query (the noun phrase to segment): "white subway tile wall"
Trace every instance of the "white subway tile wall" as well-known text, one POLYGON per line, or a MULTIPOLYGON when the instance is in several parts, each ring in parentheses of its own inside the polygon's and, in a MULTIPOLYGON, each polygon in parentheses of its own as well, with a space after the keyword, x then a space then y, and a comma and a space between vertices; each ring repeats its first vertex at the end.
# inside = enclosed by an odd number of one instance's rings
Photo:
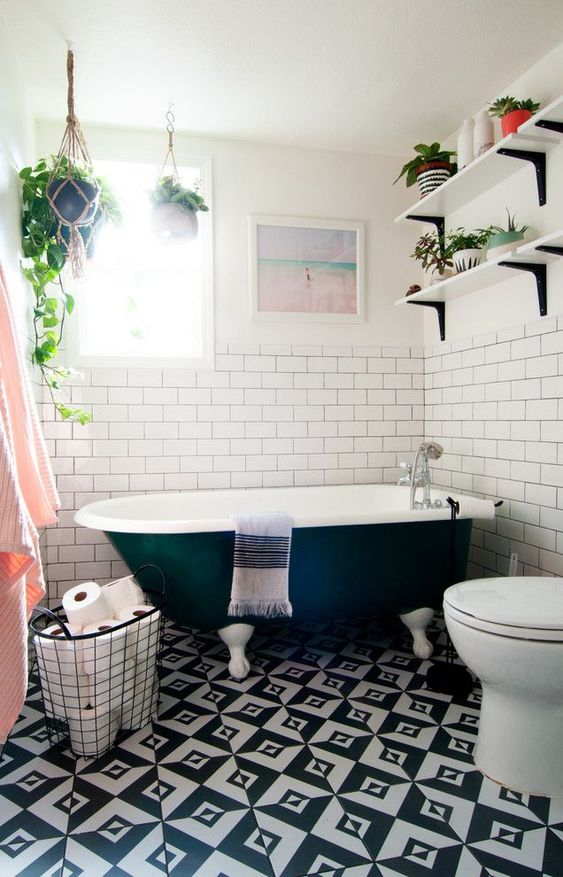
POLYGON ((437 438, 446 448, 442 459, 433 464, 435 484, 457 491, 504 501, 494 521, 475 523, 468 575, 473 576, 507 574, 511 553, 519 554, 519 573, 563 575, 563 319, 547 318, 536 323, 426 349, 218 344, 215 371, 192 372, 180 369, 92 369, 72 389, 72 400, 93 412, 94 422, 84 427, 55 421, 52 405, 44 404, 44 426, 63 504, 58 527, 46 530, 46 559, 50 599, 55 603, 74 582, 91 577, 102 582, 123 573, 126 569, 102 534, 73 526, 74 511, 89 501, 138 492, 384 482, 396 482, 400 460, 410 460, 422 436, 437 438))
POLYGON ((216 370, 194 372, 181 369, 98 368, 84 371, 71 390, 72 401, 93 413, 93 422, 83 427, 58 421, 50 402, 43 405, 44 428, 57 478, 62 504, 58 526, 46 530, 49 600, 55 604, 73 583, 90 578, 102 582, 125 573, 125 567, 101 533, 74 526, 74 511, 91 501, 125 494, 180 490, 393 482, 398 479, 400 461, 411 458, 424 433, 424 351, 420 348, 341 347, 223 344, 216 345, 216 370))
POLYGON ((468 574, 472 577, 508 574, 511 553, 517 553, 519 558, 518 572, 533 575, 563 575, 563 388, 563 321, 562 317, 544 319, 531 324, 450 344, 446 342, 426 351, 425 368, 425 435, 440 440, 446 452, 434 465, 434 482, 448 488, 504 501, 494 521, 475 523, 468 574))

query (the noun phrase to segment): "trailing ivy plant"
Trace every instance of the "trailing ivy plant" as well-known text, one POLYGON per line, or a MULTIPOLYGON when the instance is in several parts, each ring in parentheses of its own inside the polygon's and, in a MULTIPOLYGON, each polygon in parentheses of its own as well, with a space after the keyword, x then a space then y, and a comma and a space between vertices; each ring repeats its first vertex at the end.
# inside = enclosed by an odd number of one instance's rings
MULTIPOLYGON (((62 274, 66 261, 66 252, 63 226, 62 238, 57 235, 58 225, 45 194, 53 164, 43 159, 34 167, 24 167, 19 174, 22 181, 22 250, 25 261, 22 265, 22 274, 32 287, 34 297, 33 308, 33 331, 31 360, 41 371, 55 407, 62 419, 83 424, 91 421, 91 415, 82 409, 71 407, 64 402, 60 393, 62 386, 72 374, 71 370, 53 363, 57 355, 62 342, 66 317, 72 313, 75 302, 73 297, 65 288, 62 274)), ((91 227, 80 229, 87 249, 91 246, 94 230, 106 219, 119 220, 119 212, 117 203, 104 180, 96 178, 101 190, 99 207, 91 227)), ((76 167, 76 176, 81 180, 81 169, 76 167)))

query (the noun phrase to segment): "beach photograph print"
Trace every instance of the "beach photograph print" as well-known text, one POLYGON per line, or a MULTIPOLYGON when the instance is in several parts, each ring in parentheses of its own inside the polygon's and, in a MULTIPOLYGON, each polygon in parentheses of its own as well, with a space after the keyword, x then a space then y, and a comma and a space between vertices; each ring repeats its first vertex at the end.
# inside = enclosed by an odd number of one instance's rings
POLYGON ((342 319, 358 318, 360 314, 359 277, 359 231, 357 227, 340 227, 336 221, 332 227, 326 227, 324 222, 318 226, 268 223, 257 221, 255 231, 256 310, 258 314, 307 315, 309 319, 322 318, 342 319))

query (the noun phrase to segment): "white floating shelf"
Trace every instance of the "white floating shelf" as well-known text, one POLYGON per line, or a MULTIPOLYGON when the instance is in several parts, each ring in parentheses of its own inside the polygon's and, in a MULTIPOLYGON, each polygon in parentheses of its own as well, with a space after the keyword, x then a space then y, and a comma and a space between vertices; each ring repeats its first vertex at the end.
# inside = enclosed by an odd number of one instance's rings
POLYGON ((498 260, 485 261, 476 267, 464 272, 455 275, 423 289, 417 293, 398 299, 394 304, 401 305, 418 301, 435 301, 445 302, 469 294, 487 286, 500 282, 509 278, 511 269, 499 267, 499 262, 511 259, 515 256, 516 251, 503 254, 498 260))
POLYGON ((561 137, 555 133, 537 128, 527 129, 528 124, 540 117, 538 113, 522 127, 518 133, 509 135, 498 142, 489 150, 460 171, 439 187, 398 216, 394 222, 399 223, 407 221, 408 217, 429 216, 443 217, 467 204, 525 166, 522 161, 499 154, 500 149, 516 149, 542 153, 547 153, 561 143, 561 137), (522 132, 526 126, 526 134, 522 132))
POLYGON ((532 257, 536 260, 546 262, 553 261, 558 256, 536 250, 540 246, 563 247, 563 229, 549 234, 541 238, 532 241, 519 247, 516 252, 516 257, 532 257))
POLYGON ((549 129, 537 124, 539 122, 550 122, 563 123, 563 95, 544 108, 540 110, 521 126, 518 133, 521 134, 531 134, 541 132, 546 134, 549 133, 549 129))
POLYGON ((563 229, 525 244, 492 260, 487 260, 474 268, 450 277, 409 296, 403 297, 396 301, 396 306, 419 301, 426 302, 444 302, 470 294, 483 288, 506 280, 512 275, 520 273, 519 269, 499 266, 501 262, 532 262, 536 264, 546 264, 557 259, 557 255, 538 251, 536 247, 544 245, 563 247, 563 229))

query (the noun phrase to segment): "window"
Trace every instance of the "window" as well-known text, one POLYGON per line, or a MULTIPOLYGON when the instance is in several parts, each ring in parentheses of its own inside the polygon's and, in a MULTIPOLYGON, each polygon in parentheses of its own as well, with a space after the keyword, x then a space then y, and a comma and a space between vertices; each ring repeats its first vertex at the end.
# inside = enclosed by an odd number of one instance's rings
MULTIPOLYGON (((96 173, 106 179, 119 202, 123 217, 119 227, 109 222, 96 236, 94 256, 89 262, 85 278, 76 284, 77 309, 73 327, 73 364, 84 365, 181 365, 185 367, 210 366, 212 359, 212 314, 210 238, 210 220, 208 214, 198 213, 199 233, 196 239, 171 242, 159 239, 152 228, 150 192, 158 178, 159 166, 113 161, 95 161, 96 173)), ((179 173, 183 185, 192 188, 205 174, 206 167, 180 167, 179 173)))

